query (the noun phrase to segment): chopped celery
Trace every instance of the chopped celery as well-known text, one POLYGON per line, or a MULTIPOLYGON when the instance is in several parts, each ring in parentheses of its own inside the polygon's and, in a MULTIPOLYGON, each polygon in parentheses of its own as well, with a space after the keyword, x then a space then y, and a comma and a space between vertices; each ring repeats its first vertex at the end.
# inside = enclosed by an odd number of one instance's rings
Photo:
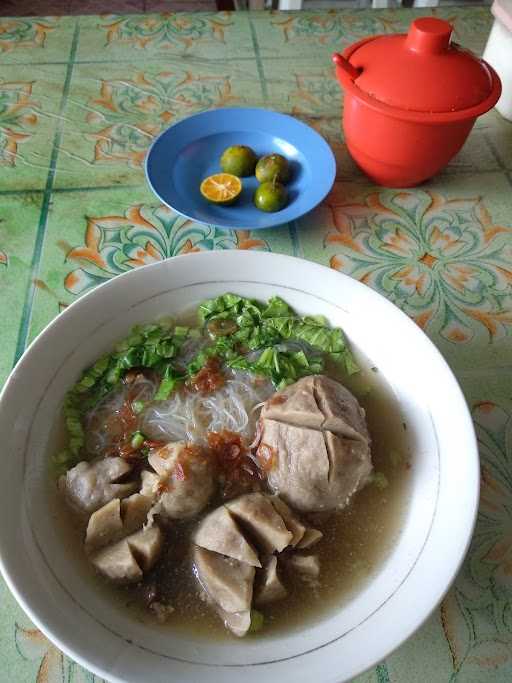
POLYGON ((145 440, 145 436, 139 431, 137 431, 133 433, 130 444, 133 449, 137 449, 141 448, 145 440))
POLYGON ((259 610, 251 609, 251 621, 249 629, 249 632, 253 633, 259 631, 263 628, 264 622, 264 616, 259 610))

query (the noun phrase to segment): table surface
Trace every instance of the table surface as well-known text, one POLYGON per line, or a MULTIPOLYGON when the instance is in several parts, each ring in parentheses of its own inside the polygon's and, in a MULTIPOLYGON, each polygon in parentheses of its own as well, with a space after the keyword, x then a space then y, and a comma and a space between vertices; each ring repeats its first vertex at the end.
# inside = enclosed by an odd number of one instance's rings
MULTIPOLYGON (((405 311, 425 330, 447 359, 461 383, 475 420, 482 461, 482 492, 479 518, 470 552, 453 589, 421 630, 383 663, 357 680, 366 682, 511 681, 512 669, 512 218, 512 126, 493 111, 479 119, 465 147, 443 173, 418 189, 388 190, 371 184, 352 163, 341 138, 340 123, 341 93, 331 67, 330 54, 367 34, 403 31, 413 17, 429 10, 351 10, 292 13, 214 13, 0 19, 0 276, 4 309, 0 356, 0 381, 4 379, 29 342, 67 305, 93 287, 126 270, 182 253, 215 249, 261 249, 297 255, 348 273, 381 292, 405 311), (328 139, 336 154, 338 165, 336 186, 322 206, 299 221, 275 230, 224 232, 182 219, 157 201, 146 185, 141 164, 151 139, 171 123, 194 112, 222 106, 261 106, 293 114, 309 123, 328 139)), ((100 680, 65 657, 31 624, 1 581, 0 590, 0 682, 74 683, 100 680)), ((457 41, 481 54, 492 20, 488 8, 448 8, 432 12, 453 22, 457 41)))

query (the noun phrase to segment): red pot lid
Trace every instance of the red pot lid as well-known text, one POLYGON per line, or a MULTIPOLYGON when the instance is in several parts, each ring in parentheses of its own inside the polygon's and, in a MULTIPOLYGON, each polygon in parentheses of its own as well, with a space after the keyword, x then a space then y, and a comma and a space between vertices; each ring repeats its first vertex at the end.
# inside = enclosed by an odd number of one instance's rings
POLYGON ((454 112, 477 105, 489 96, 493 88, 493 79, 489 66, 470 52, 451 42, 452 26, 446 21, 433 17, 423 17, 413 21, 407 35, 388 35, 370 38, 348 48, 344 53, 350 63, 360 72, 354 80, 355 85, 376 100, 400 109, 421 112, 454 112))

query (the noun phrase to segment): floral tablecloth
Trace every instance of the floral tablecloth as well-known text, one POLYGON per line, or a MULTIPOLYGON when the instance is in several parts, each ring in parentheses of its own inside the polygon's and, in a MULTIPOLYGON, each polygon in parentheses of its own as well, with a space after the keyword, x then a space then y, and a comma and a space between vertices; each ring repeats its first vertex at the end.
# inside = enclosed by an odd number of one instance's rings
MULTIPOLYGON (((413 10, 352 10, 291 13, 214 13, 0 19, 0 272, 3 321, 1 332, 0 377, 2 382, 29 342, 63 308, 96 285, 127 270, 178 254, 211 249, 261 249, 293 254, 343 271, 383 293, 410 315, 442 351, 461 382, 476 425, 482 462, 481 511, 470 552, 453 589, 422 629, 387 660, 358 680, 370 683, 444 681, 476 682, 512 680, 512 181, 512 126, 493 111, 480 119, 464 149, 441 175, 418 189, 388 190, 372 185, 353 164, 343 144, 340 129, 341 92, 333 76, 330 54, 367 34, 403 31, 415 15, 413 10), (146 186, 141 163, 152 137, 181 117, 216 106, 265 106, 303 118, 327 138, 338 155, 337 184, 323 205, 305 218, 275 230, 224 232, 185 220, 158 202, 146 186)), ((27 619, 2 582, 0 586, 0 683, 99 681, 60 653, 27 619)), ((493 18, 487 8, 444 8, 432 12, 453 22, 457 41, 481 53, 493 18)))

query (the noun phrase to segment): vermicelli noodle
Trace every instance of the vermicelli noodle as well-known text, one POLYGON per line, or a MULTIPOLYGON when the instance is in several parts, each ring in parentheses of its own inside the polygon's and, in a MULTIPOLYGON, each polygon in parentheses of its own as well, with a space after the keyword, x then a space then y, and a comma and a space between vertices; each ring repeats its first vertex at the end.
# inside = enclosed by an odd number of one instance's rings
POLYGON ((196 392, 184 390, 176 391, 169 400, 151 403, 143 413, 142 430, 149 438, 157 440, 185 440, 205 443, 207 432, 212 431, 220 432, 224 429, 241 434, 246 439, 251 440, 253 435, 258 414, 252 409, 271 395, 274 390, 270 381, 256 379, 247 373, 233 372, 222 387, 214 393, 205 396, 196 392))

